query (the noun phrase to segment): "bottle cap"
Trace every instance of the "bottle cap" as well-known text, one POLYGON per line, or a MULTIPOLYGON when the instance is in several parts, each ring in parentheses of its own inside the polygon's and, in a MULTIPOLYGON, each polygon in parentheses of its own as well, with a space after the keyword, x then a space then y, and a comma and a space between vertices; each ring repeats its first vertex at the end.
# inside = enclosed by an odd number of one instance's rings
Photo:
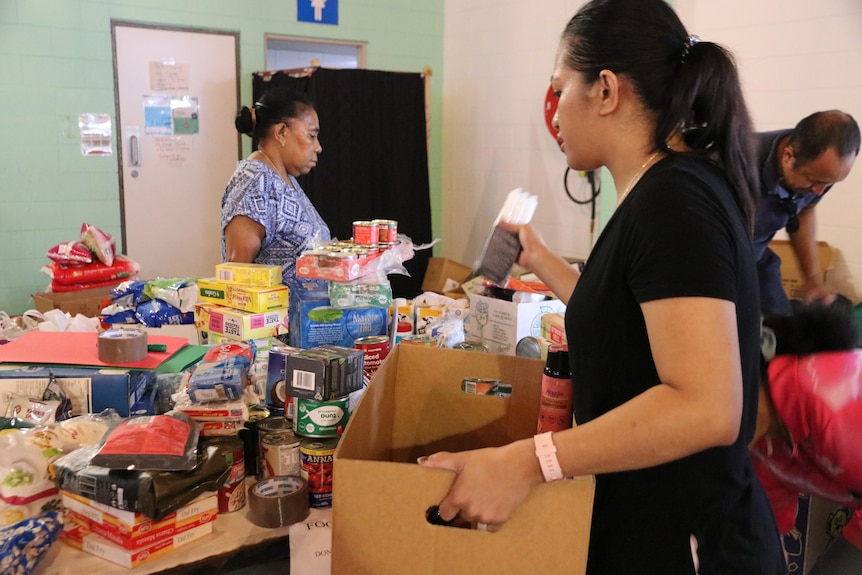
POLYGON ((560 345, 555 344, 549 347, 547 355, 546 368, 550 372, 558 374, 560 378, 566 379, 571 377, 570 365, 569 361, 568 346, 564 344, 560 345))

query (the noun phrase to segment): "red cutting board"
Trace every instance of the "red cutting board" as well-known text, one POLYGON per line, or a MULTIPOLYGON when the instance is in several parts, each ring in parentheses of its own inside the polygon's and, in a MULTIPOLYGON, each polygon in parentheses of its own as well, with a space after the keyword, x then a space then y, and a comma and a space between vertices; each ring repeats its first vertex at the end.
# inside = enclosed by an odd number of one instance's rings
POLYGON ((94 332, 83 333, 79 332, 50 332, 30 331, 0 347, 0 363, 53 364, 107 367, 122 367, 138 369, 155 369, 188 343, 188 339, 183 337, 148 335, 148 344, 164 344, 167 348, 165 352, 150 352, 144 360, 119 364, 101 362, 98 357, 98 334, 94 332))

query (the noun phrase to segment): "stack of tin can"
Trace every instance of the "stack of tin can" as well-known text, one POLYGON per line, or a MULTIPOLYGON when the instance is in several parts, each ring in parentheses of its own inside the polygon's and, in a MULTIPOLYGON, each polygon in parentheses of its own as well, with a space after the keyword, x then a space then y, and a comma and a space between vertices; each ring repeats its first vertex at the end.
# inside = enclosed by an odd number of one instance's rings
POLYGON ((304 349, 290 348, 270 354, 269 373, 280 380, 278 395, 284 399, 284 406, 294 406, 275 416, 258 421, 259 453, 258 474, 261 479, 282 475, 301 475, 307 479, 311 507, 331 507, 332 487, 332 461, 338 438, 348 423, 350 395, 365 386, 365 355, 367 350, 373 350, 368 359, 379 362, 387 350, 378 349, 373 346, 380 343, 369 339, 366 345, 358 349, 327 345, 304 349))

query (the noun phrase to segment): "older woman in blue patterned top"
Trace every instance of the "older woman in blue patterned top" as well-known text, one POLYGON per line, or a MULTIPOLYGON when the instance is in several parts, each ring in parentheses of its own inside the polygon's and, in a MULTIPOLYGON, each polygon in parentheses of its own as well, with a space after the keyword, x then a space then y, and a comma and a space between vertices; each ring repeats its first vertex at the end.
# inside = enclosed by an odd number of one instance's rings
POLYGON ((243 107, 236 116, 235 125, 239 132, 257 138, 258 147, 248 158, 239 162, 224 192, 221 211, 223 261, 281 265, 284 284, 295 278, 296 258, 315 240, 330 240, 329 228, 298 184, 296 177, 306 174, 315 166, 322 147, 319 141, 319 119, 311 100, 303 94, 285 89, 269 89, 255 105, 243 107))

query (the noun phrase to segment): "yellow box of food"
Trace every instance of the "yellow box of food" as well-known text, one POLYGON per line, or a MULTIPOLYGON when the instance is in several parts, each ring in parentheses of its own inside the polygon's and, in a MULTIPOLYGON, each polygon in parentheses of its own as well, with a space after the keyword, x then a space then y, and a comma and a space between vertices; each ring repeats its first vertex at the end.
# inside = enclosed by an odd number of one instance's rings
POLYGON ((232 284, 256 287, 272 287, 280 285, 282 281, 282 270, 280 266, 276 265, 230 262, 216 264, 216 280, 222 282, 232 284))
POLYGON ((198 330, 242 340, 261 338, 287 333, 287 308, 263 312, 250 312, 204 302, 199 302, 194 307, 195 326, 198 330))
POLYGON ((197 280, 199 301, 213 303, 236 309, 252 312, 262 312, 280 309, 288 307, 289 290, 287 286, 281 285, 270 287, 257 287, 234 284, 219 281, 215 278, 206 278, 197 280))

